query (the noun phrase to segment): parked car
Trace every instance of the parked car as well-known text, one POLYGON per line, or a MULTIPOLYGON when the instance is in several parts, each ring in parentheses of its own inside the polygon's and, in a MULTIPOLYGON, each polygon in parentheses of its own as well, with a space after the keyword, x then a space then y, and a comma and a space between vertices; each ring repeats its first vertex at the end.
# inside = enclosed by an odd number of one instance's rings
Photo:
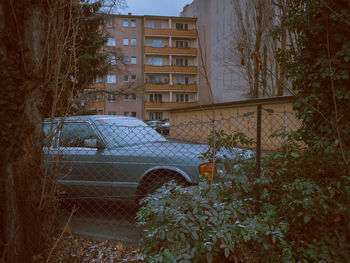
POLYGON ((157 121, 150 121, 146 122, 147 124, 148 125, 158 132, 163 135, 169 135, 170 129, 170 123, 168 122, 159 121, 155 120, 157 121))
POLYGON ((170 133, 170 126, 171 128, 170 122, 166 122, 162 123, 162 124, 160 128, 160 133, 163 135, 169 135, 170 133))
POLYGON ((163 121, 155 120, 153 121, 148 121, 146 122, 148 126, 149 126, 155 130, 160 133, 161 129, 162 124, 163 126, 163 121))
MULTIPOLYGON (((212 164, 200 160, 200 155, 208 149, 208 145, 189 144, 170 142, 149 126, 139 119, 131 117, 94 115, 92 116, 78 116, 63 118, 56 118, 52 120, 46 120, 44 124, 44 131, 47 136, 53 134, 44 140, 44 152, 46 156, 46 167, 48 173, 53 172, 57 176, 59 184, 63 187, 65 193, 70 197, 109 199, 128 199, 136 200, 140 197, 152 192, 166 182, 172 179, 181 184, 189 185, 198 183, 200 170, 211 174, 212 164)), ((224 169, 223 165, 217 164, 215 168, 216 172, 224 169)), ((238 148, 237 153, 242 152, 238 148)))

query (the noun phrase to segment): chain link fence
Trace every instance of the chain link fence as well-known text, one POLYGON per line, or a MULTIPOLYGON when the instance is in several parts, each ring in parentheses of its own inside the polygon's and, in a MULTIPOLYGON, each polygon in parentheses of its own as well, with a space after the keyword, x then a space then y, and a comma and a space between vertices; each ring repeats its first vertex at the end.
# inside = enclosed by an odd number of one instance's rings
POLYGON ((46 174, 53 176, 57 179, 60 204, 58 220, 62 227, 73 210, 73 215, 70 223, 71 229, 79 234, 102 239, 116 239, 127 243, 138 239, 142 231, 136 227, 135 216, 140 204, 140 200, 145 196, 152 193, 167 181, 174 180, 181 185, 189 185, 198 183, 199 167, 205 166, 208 161, 200 159, 201 155, 208 150, 208 138, 211 132, 221 130, 228 134, 240 131, 256 141, 250 150, 267 152, 275 150, 283 144, 283 138, 270 136, 273 132, 294 130, 300 127, 300 122, 296 117, 294 112, 281 112, 273 111, 265 106, 258 105, 255 111, 250 111, 240 115, 215 118, 208 115, 207 121, 192 120, 188 119, 184 122, 174 124, 170 122, 170 126, 157 126, 152 128, 140 120, 135 118, 116 116, 79 116, 53 119, 45 121, 44 128, 46 136, 44 143, 45 162, 46 174))

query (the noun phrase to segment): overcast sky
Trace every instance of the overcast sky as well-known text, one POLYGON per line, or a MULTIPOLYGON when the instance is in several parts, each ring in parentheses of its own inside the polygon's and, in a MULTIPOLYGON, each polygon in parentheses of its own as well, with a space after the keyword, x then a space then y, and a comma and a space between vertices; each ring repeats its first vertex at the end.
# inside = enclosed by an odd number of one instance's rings
POLYGON ((126 14, 130 12, 134 15, 148 15, 171 16, 179 16, 180 13, 185 5, 191 3, 193 0, 126 0, 128 7, 127 9, 121 11, 121 14, 126 14))

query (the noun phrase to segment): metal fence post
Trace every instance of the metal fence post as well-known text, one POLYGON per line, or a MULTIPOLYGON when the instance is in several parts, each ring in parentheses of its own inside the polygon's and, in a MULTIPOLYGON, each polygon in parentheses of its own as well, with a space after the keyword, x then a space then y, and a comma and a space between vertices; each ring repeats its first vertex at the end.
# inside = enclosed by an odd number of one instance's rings
POLYGON ((261 131, 262 113, 262 105, 260 104, 258 105, 257 106, 257 134, 256 139, 257 137, 256 146, 256 176, 259 177, 260 177, 261 171, 261 131))

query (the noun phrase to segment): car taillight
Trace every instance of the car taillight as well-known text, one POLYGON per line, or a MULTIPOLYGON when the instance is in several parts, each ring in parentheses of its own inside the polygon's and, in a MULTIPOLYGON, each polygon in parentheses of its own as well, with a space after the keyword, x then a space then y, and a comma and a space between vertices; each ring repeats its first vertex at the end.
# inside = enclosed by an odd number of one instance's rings
POLYGON ((211 163, 204 163, 199 166, 200 174, 206 176, 208 178, 214 178, 216 175, 217 170, 215 164, 211 163))

